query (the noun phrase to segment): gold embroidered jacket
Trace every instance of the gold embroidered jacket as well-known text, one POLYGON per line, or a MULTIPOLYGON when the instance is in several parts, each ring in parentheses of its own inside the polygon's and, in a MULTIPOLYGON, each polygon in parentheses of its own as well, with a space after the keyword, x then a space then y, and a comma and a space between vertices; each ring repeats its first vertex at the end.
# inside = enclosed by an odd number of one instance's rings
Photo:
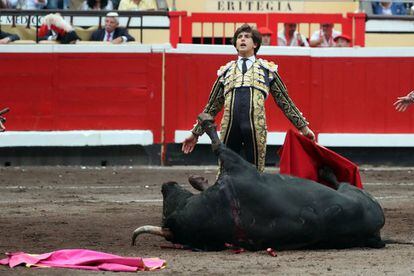
MULTIPOLYGON (((214 117, 225 107, 223 118, 224 121, 226 117, 226 112, 230 112, 232 108, 228 106, 231 103, 230 96, 239 87, 251 87, 254 96, 258 99, 254 105, 261 110, 261 117, 265 119, 264 108, 264 101, 270 93, 287 118, 299 129, 309 124, 290 98, 286 87, 277 72, 277 65, 262 59, 256 59, 251 68, 244 74, 238 69, 236 61, 232 61, 221 67, 218 71, 218 77, 215 82, 209 96, 208 102, 203 111, 203 112, 208 113, 214 117)), ((199 136, 203 134, 203 130, 197 122, 192 130, 193 134, 199 136)), ((265 131, 267 130, 265 121, 263 126, 265 131)), ((222 121, 222 128, 225 127, 222 121)))

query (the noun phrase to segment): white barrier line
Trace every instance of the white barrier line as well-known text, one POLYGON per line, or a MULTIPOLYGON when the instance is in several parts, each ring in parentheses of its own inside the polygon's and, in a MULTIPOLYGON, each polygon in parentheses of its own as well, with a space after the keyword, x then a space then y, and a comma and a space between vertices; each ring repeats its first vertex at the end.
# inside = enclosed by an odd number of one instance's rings
MULTIPOLYGON (((129 203, 162 203, 164 199, 146 199, 124 200, 97 200, 83 199, 80 199, 76 200, 65 200, 48 202, 52 204, 56 204, 75 203, 73 202, 82 203, 122 203, 120 204, 129 203)), ((38 200, 17 200, 12 201, 0 201, 0 205, 3 204, 28 204, 41 203, 44 201, 38 200)), ((396 200, 394 199, 402 200, 400 199, 407 200, 412 200, 412 196, 375 196, 374 198, 378 200, 396 200)))
POLYGON ((363 183, 363 186, 414 186, 414 183, 387 183, 375 182, 369 183, 369 182, 367 183, 363 183))
MULTIPOLYGON (((49 185, 47 186, 9 186, 1 187, 0 185, 0 190, 67 190, 88 189, 94 189, 98 190, 103 189, 131 189, 135 188, 142 189, 149 189, 153 187, 161 188, 161 185, 142 186, 131 185, 123 186, 118 185, 114 186, 55 186, 49 185)), ((180 184, 181 187, 190 187, 190 184, 180 184)))
POLYGON ((79 189, 112 189, 133 188, 140 188, 149 189, 142 186, 53 186, 50 185, 46 186, 10 186, 0 187, 0 189, 9 189, 14 190, 12 189, 25 190, 37 190, 48 189, 53 190, 66 189, 70 190, 79 189))
MULTIPOLYGON (((0 190, 57 190, 66 190, 89 189, 94 189, 98 190, 109 189, 149 189, 153 187, 160 187, 157 185, 153 185, 146 187, 145 186, 129 185, 124 186, 118 185, 112 186, 108 185, 104 186, 55 186, 50 185, 46 186, 8 186, 0 187, 0 190)), ((390 183, 372 182, 363 183, 364 186, 414 186, 414 183, 390 183)), ((180 184, 180 186, 185 187, 190 187, 190 184, 180 184)))
MULTIPOLYGON (((145 199, 139 200, 141 199, 133 200, 97 200, 83 199, 80 199, 76 200, 68 200, 52 201, 47 203, 56 204, 77 203, 123 203, 121 204, 128 203, 162 203, 164 199, 145 199)), ((37 200, 17 200, 12 201, 0 201, 0 205, 3 204, 37 204, 42 203, 45 201, 37 200)), ((23 207, 18 207, 21 208, 23 207)))
POLYGON ((376 198, 378 200, 386 200, 393 199, 391 200, 396 199, 410 199, 410 200, 414 197, 410 196, 376 196, 373 198, 376 198))

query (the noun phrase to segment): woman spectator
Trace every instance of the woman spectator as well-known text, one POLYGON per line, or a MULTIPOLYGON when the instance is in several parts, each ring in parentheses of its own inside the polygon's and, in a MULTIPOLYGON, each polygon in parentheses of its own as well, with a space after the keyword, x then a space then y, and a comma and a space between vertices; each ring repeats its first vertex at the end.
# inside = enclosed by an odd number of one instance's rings
POLYGON ((121 0, 120 4, 119 5, 118 10, 157 10, 157 6, 155 2, 155 0, 121 0))
POLYGON ((113 10, 113 4, 111 0, 86 0, 82 3, 81 10, 113 10))

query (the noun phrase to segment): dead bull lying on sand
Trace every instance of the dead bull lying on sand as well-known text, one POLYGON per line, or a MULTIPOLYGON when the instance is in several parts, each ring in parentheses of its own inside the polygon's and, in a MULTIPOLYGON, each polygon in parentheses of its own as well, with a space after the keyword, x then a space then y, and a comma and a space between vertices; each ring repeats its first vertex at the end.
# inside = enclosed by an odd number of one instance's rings
POLYGON ((222 144, 216 134, 216 128, 211 117, 207 114, 200 114, 199 119, 212 141, 213 150, 222 162, 224 172, 215 184, 200 194, 193 194, 179 186, 176 182, 169 182, 162 185, 163 203, 163 216, 162 227, 150 226, 139 227, 134 232, 132 240, 134 245, 137 236, 143 233, 150 233, 160 235, 172 242, 204 250, 221 250, 228 243, 251 250, 258 250, 272 248, 279 250, 305 248, 342 248, 362 246, 380 248, 385 245, 380 236, 380 231, 385 221, 383 210, 376 200, 368 193, 347 183, 339 183, 329 169, 321 169, 322 176, 336 186, 336 190, 310 180, 279 174, 258 173, 256 168, 222 144))

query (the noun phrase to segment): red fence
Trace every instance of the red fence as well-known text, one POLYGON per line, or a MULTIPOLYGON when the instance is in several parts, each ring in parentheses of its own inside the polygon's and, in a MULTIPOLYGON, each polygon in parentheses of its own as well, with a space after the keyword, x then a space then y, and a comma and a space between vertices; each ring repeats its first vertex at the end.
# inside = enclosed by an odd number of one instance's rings
MULTIPOLYGON (((394 110, 393 103, 396 97, 413 89, 414 85, 414 58, 377 58, 367 57, 363 58, 337 57, 281 56, 264 56, 263 58, 275 61, 279 66, 279 72, 288 88, 290 96, 311 123, 311 127, 318 133, 414 133, 414 112, 404 113, 399 113, 394 110)), ((167 130, 167 141, 173 141, 174 130, 179 129, 183 130, 188 129, 194 124, 197 113, 201 111, 207 101, 208 93, 215 78, 215 70, 233 57, 222 55, 195 55, 187 54, 184 59, 182 55, 168 55, 167 64, 167 98, 167 112, 173 119, 166 124, 167 130), (183 74, 178 72, 189 72, 189 74, 183 74)), ((267 102, 268 131, 285 131, 292 126, 270 97, 267 102)))
POLYGON ((193 25, 197 23, 201 24, 201 45, 206 35, 204 32, 204 26, 207 24, 212 24, 212 43, 216 35, 216 31, 222 32, 222 44, 225 44, 225 25, 230 24, 233 28, 233 32, 236 28, 237 24, 246 23, 254 23, 258 28, 264 26, 270 28, 275 34, 272 38, 271 45, 277 45, 278 23, 289 23, 308 24, 310 30, 310 24, 319 23, 332 23, 341 25, 342 29, 342 33, 349 35, 352 39, 352 45, 365 46, 365 21, 366 17, 365 13, 348 13, 345 18, 340 14, 330 14, 278 13, 193 13, 189 16, 185 11, 169 12, 170 20, 170 42, 175 48, 178 43, 191 43, 194 36, 193 31, 193 25), (214 25, 220 23, 221 27, 218 30, 214 25))
POLYGON ((0 73, 4 81, 0 95, 1 106, 8 106, 12 110, 8 116, 7 130, 35 131, 58 130, 111 130, 148 129, 153 131, 155 141, 160 141, 161 109, 161 82, 162 54, 140 54, 100 53, 93 54, 79 53, 43 53, 39 54, 31 53, 0 53, 0 73))
MULTIPOLYGON (((24 131, 95 130, 151 130, 154 135, 154 143, 162 142, 162 54, 158 53, 13 53, 2 53, 0 72, 4 81, 0 94, 1 107, 9 106, 12 111, 8 116, 7 130, 24 131)), ((290 95, 311 123, 311 128, 320 133, 414 133, 414 113, 411 109, 404 113, 397 113, 392 105, 396 98, 414 88, 414 54, 409 57, 372 57, 375 52, 365 57, 327 57, 311 55, 274 55, 261 57, 274 61, 279 65, 279 71, 289 90, 290 95)), ((175 143, 175 130, 189 130, 195 122, 196 116, 205 105, 218 68, 235 57, 230 54, 199 54, 170 52, 165 54, 165 143, 175 143)), ((268 129, 272 132, 284 131, 292 127, 270 97, 267 103, 268 129)))

